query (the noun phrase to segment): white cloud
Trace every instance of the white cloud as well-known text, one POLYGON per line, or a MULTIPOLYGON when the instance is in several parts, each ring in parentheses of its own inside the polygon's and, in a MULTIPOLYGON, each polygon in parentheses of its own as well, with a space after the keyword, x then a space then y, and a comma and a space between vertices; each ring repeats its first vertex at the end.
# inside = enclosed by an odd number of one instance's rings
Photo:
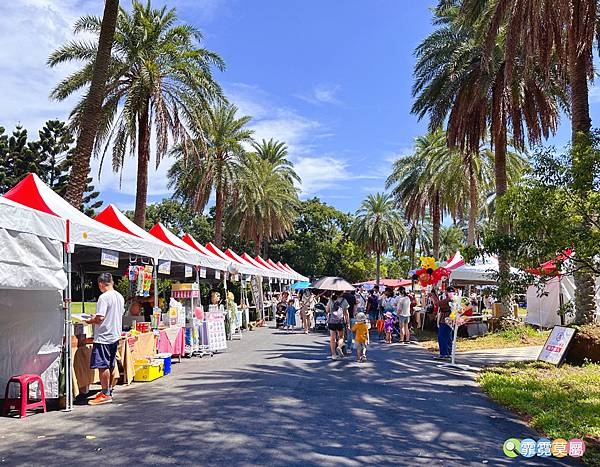
POLYGON ((330 104, 341 105, 342 103, 338 96, 341 86, 338 84, 333 84, 319 83, 309 93, 299 94, 296 97, 312 104, 330 104))

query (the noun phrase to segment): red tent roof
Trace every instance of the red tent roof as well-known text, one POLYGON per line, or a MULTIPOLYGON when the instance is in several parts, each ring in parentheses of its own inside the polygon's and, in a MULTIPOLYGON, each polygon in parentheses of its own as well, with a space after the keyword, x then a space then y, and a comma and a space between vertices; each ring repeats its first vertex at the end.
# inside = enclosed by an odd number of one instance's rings
POLYGON ((206 249, 218 257, 226 261, 230 261, 230 258, 221 250, 211 242, 210 242, 206 245, 206 249))
POLYGON ((161 223, 156 223, 149 231, 149 233, 160 240, 174 247, 184 250, 191 251, 187 244, 183 244, 182 240, 180 239, 171 232, 161 223))
POLYGON ((265 268, 272 271, 279 272, 281 272, 272 266, 266 261, 259 256, 255 256, 255 261, 265 268))
POLYGON ((6 193, 4 197, 27 207, 58 217, 61 217, 50 208, 44 199, 36 182, 36 177, 30 172, 25 178, 6 193))
POLYGON ((270 259, 268 259, 267 262, 270 265, 276 270, 289 274, 289 272, 287 271, 285 271, 285 269, 281 267, 273 261, 270 259))
POLYGON ((123 232, 138 237, 142 237, 132 229, 126 225, 126 223, 123 219, 124 215, 117 209, 111 204, 97 215, 96 214, 95 220, 103 224, 111 227, 123 232))

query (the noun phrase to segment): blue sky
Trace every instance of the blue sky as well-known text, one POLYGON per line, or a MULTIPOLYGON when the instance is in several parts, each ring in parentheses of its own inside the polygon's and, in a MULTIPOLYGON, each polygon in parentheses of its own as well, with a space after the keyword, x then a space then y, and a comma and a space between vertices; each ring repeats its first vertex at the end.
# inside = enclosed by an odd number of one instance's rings
MULTIPOLYGON (((240 112, 255 117, 251 124, 257 138, 274 138, 286 141, 290 148, 290 156, 302 178, 302 198, 316 196, 344 211, 354 211, 367 194, 382 191, 393 159, 410 152, 414 138, 425 130, 426 125, 410 115, 413 56, 414 47, 431 31, 429 8, 436 0, 410 2, 398 0, 154 0, 155 5, 165 4, 177 8, 181 21, 194 24, 204 32, 206 47, 219 53, 227 62, 227 71, 217 75, 230 99, 239 106, 240 112)), ((73 20, 85 13, 101 14, 102 1, 90 0, 17 0, 0 4, 0 88, 3 98, 0 102, 0 124, 11 130, 18 121, 33 132, 48 118, 66 119, 74 101, 50 102, 47 97, 53 85, 74 68, 66 66, 58 70, 47 70, 45 61, 51 49, 73 37, 70 31, 73 20)), ((105 202, 114 202, 124 210, 134 206, 135 162, 132 158, 127 163, 121 186, 118 176, 106 170, 96 184, 105 202)), ((165 174, 171 162, 166 159, 150 178, 149 201, 157 201, 169 196, 165 174)), ((555 141, 560 144, 568 139, 569 127, 566 119, 555 141)), ((592 88, 592 103, 600 102, 600 91, 592 88)), ((131 5, 129 0, 121 0, 123 6, 131 5)))

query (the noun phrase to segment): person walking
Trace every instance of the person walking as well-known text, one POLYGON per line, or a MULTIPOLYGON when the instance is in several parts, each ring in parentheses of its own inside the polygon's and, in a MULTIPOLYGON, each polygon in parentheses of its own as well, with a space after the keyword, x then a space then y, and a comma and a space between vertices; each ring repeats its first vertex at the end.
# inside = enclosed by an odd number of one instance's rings
POLYGON ((296 324, 296 314, 297 310, 294 305, 295 301, 292 297, 288 302, 286 310, 286 326, 287 332, 292 332, 293 334, 296 324))
POLYGON ((352 331, 355 337, 357 362, 362 362, 366 361, 366 353, 367 347, 369 343, 369 336, 366 313, 360 312, 356 314, 355 323, 352 327, 352 331))
POLYGON ((373 289, 368 292, 367 304, 366 307, 366 312, 372 325, 377 321, 378 317, 379 306, 379 302, 378 298, 373 289))
POLYGON ((348 318, 347 325, 345 331, 346 354, 348 355, 353 352, 353 334, 351 329, 354 323, 354 318, 357 301, 355 295, 355 291, 344 292, 343 297, 348 304, 348 318))
POLYGON ((344 356, 342 348, 344 344, 344 330, 349 322, 348 311, 349 306, 346 300, 341 295, 336 292, 333 292, 329 300, 326 308, 328 328, 330 332, 330 341, 331 359, 336 360, 344 356))
POLYGON ((445 297, 442 299, 439 298, 435 291, 432 291, 431 296, 433 303, 437 306, 438 310, 436 319, 438 327, 438 343, 440 355, 433 358, 442 359, 447 359, 451 358, 452 348, 452 328, 446 323, 446 319, 449 318, 451 312, 451 308, 450 304, 454 297, 455 289, 451 286, 446 289, 445 297))
POLYGON ((117 351, 122 329, 122 320, 124 312, 124 298, 118 291, 114 290, 114 283, 111 273, 102 273, 98 278, 98 287, 102 293, 97 302, 95 315, 85 323, 93 325, 94 338, 89 368, 98 370, 102 389, 88 404, 92 405, 99 405, 112 402, 112 375, 116 362, 117 351))
POLYGON ((397 301, 397 306, 396 308, 398 316, 400 327, 400 342, 404 344, 408 344, 410 340, 410 333, 409 324, 411 316, 411 300, 406 291, 405 287, 399 287, 399 297, 397 301))
POLYGON ((311 326, 312 316, 312 309, 314 302, 312 294, 309 290, 305 290, 301 292, 300 305, 300 314, 305 335, 308 334, 311 326))

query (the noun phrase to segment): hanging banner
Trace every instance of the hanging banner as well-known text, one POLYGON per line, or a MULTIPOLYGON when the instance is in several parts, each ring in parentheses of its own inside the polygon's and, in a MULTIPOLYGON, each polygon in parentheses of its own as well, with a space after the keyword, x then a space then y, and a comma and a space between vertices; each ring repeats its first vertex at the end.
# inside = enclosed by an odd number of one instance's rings
POLYGON ((114 268, 118 268, 119 262, 119 253, 116 251, 105 249, 101 249, 101 265, 102 265, 114 268))
POLYGON ((202 278, 206 278, 207 276, 207 269, 201 267, 199 270, 199 277, 202 278))
POLYGON ((185 278, 189 278, 192 277, 193 273, 193 269, 191 265, 187 265, 186 263, 185 268, 185 278))
POLYGON ((263 306, 262 282, 262 278, 258 276, 251 276, 251 289, 252 293, 253 301, 260 316, 262 316, 263 306))
POLYGON ((220 279, 221 275, 220 271, 219 270, 215 270, 215 279, 220 279))
POLYGON ((158 267, 158 272, 159 274, 170 275, 171 264, 171 260, 160 260, 159 258, 158 267))

